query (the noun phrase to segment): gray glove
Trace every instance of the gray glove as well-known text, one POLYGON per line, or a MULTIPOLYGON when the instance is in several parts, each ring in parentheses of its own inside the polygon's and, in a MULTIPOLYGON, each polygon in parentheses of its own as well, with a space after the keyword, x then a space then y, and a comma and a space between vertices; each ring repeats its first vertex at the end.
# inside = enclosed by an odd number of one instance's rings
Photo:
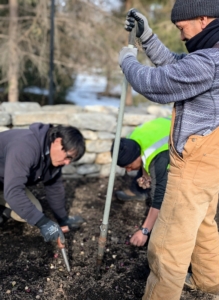
POLYGON ((64 226, 68 226, 70 230, 71 229, 76 229, 80 228, 80 226, 86 221, 80 216, 67 216, 63 218, 57 218, 57 220, 58 222, 61 227, 64 226))
POLYGON ((137 57, 137 50, 139 49, 135 48, 123 47, 119 54, 119 62, 120 68, 124 59, 125 58, 129 56, 132 56, 137 57))
POLYGON ((133 8, 131 9, 130 9, 127 15, 125 23, 125 29, 130 32, 131 32, 135 25, 135 21, 137 21, 136 36, 141 39, 142 43, 148 40, 149 38, 152 34, 152 29, 150 28, 146 17, 140 13, 134 8, 133 8))
POLYGON ((57 241, 58 238, 60 238, 61 243, 64 244, 65 242, 65 238, 61 228, 60 227, 60 226, 53 221, 44 216, 36 223, 36 225, 40 230, 45 242, 53 241, 57 241))

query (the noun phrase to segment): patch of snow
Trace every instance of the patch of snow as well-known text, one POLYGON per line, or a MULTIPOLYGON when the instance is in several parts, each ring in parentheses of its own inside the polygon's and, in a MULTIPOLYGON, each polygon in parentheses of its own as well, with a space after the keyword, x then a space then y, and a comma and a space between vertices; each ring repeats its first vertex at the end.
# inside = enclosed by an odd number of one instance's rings
MULTIPOLYGON (((78 74, 75 81, 74 86, 68 89, 65 99, 75 104, 83 107, 86 106, 92 106, 97 105, 108 106, 119 107, 120 103, 120 98, 115 97, 111 97, 99 96, 99 93, 105 92, 106 83, 107 85, 107 80, 105 76, 94 74, 91 75, 86 73, 81 73, 83 74, 78 74)), ((31 87, 24 88, 24 92, 29 93, 41 95, 49 95, 49 90, 40 88, 33 86, 31 87)), ((120 96, 122 88, 122 79, 121 81, 121 85, 117 85, 112 88, 111 92, 120 96)), ((133 89, 132 91, 133 95, 137 94, 133 89)))
POLYGON ((49 95, 49 91, 46 89, 41 88, 33 86, 34 87, 28 87, 24 89, 24 92, 33 94, 44 95, 49 95))
POLYGON ((83 74, 79 74, 76 79, 73 87, 69 89, 66 96, 66 100, 73 102, 77 105, 83 106, 90 105, 99 105, 119 107, 120 99, 115 97, 100 97, 99 98, 98 93, 104 92, 107 82, 105 76, 95 75, 83 74))

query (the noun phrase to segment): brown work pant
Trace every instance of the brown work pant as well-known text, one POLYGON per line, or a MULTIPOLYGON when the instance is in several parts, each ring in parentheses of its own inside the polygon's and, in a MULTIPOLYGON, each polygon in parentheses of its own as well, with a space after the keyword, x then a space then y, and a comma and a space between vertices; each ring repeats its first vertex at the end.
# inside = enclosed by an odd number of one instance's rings
MULTIPOLYGON (((42 212, 42 207, 40 203, 36 198, 30 191, 28 188, 25 188, 25 191, 26 195, 30 200, 36 207, 38 210, 42 212)), ((10 206, 6 202, 3 195, 3 191, 0 191, 0 205, 10 208, 10 206)), ((27 222, 23 219, 17 214, 13 211, 11 211, 11 218, 12 218, 17 221, 22 222, 27 222)))
POLYGON ((215 219, 217 209, 219 186, 219 127, 209 135, 205 136, 191 136, 184 147, 183 158, 179 156, 172 145, 170 145, 170 168, 164 200, 157 220, 153 229, 148 248, 148 260, 151 271, 149 275, 143 300, 179 300, 189 265, 191 261, 193 274, 192 278, 197 288, 210 293, 219 294, 219 240, 218 229, 215 219))

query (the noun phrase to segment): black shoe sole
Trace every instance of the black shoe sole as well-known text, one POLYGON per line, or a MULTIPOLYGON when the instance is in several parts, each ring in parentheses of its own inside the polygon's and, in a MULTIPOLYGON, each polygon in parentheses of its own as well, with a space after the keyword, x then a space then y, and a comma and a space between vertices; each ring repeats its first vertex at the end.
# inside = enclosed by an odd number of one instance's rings
POLYGON ((142 196, 144 195, 140 196, 136 195, 132 196, 126 194, 122 191, 117 191, 116 194, 117 199, 124 202, 135 201, 141 202, 145 202, 146 198, 146 195, 142 196))

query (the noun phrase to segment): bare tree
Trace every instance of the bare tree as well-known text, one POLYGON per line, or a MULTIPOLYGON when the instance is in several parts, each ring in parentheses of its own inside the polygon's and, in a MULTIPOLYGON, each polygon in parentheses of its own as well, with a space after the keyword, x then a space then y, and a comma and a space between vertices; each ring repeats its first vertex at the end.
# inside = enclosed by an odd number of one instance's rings
POLYGON ((17 43, 17 37, 18 15, 18 4, 17 0, 9 0, 9 11, 10 15, 9 24, 9 31, 8 48, 9 52, 7 53, 9 54, 8 61, 8 99, 10 102, 14 102, 18 101, 18 71, 19 61, 17 43))
MULTIPOLYGON (((55 51, 54 55, 55 71, 55 83, 57 89, 62 86, 71 83, 72 74, 77 74, 78 72, 100 68, 111 78, 112 73, 119 70, 118 63, 118 52, 125 43, 126 38, 121 21, 117 16, 113 16, 110 12, 106 12, 89 1, 75 0, 68 0, 65 6, 57 6, 55 17, 55 51)), ((48 76, 49 56, 50 12, 50 0, 34 0, 31 2, 24 0, 19 0, 19 7, 16 0, 10 0, 10 9, 0 16, 0 69, 2 77, 0 84, 8 85, 8 90, 13 97, 9 95, 9 101, 14 101, 18 100, 18 88, 29 85, 31 76, 32 82, 36 82, 43 87, 48 88, 48 76)))

